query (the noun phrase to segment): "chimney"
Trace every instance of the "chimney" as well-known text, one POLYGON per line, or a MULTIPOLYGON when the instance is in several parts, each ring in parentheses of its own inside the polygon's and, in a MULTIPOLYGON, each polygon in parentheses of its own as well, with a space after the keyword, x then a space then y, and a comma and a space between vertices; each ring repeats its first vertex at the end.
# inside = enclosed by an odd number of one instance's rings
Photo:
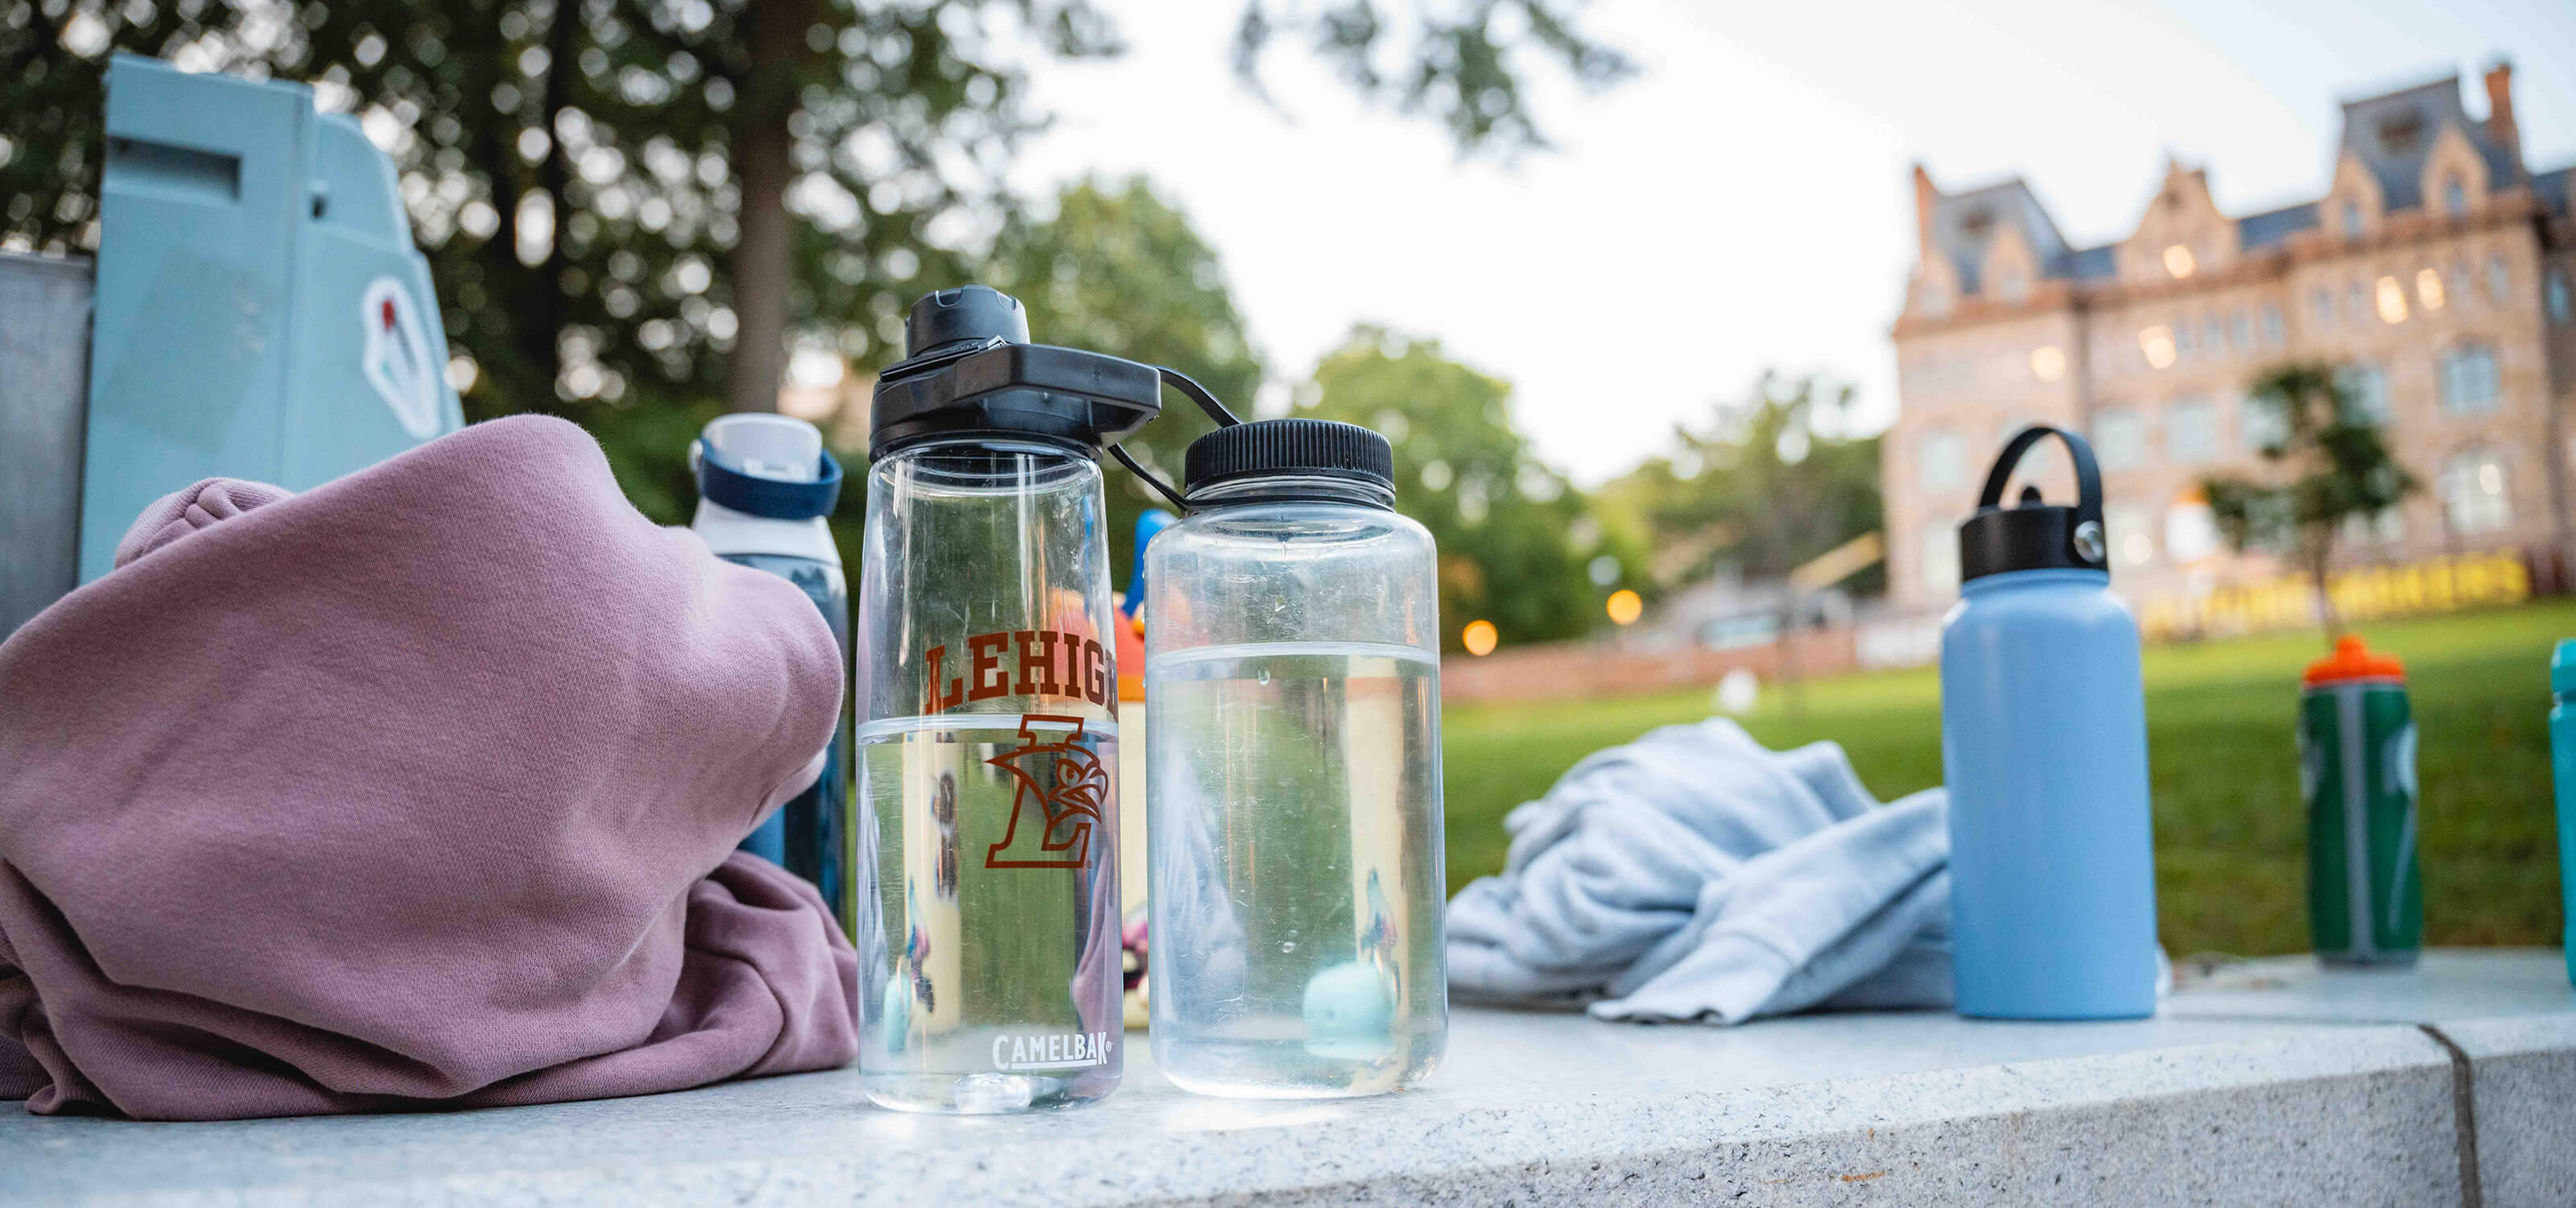
POLYGON ((2486 129, 2490 139, 2506 151, 2517 168, 2522 161, 2518 130, 2511 95, 2512 67, 2508 60, 2498 59, 2484 76, 2489 102, 2489 115, 2486 121, 2486 129))
POLYGON ((1918 161, 1912 167, 1915 201, 1918 219, 1918 248, 1920 256, 1928 262, 1934 251, 1934 213, 1940 196, 1923 164, 1918 161))

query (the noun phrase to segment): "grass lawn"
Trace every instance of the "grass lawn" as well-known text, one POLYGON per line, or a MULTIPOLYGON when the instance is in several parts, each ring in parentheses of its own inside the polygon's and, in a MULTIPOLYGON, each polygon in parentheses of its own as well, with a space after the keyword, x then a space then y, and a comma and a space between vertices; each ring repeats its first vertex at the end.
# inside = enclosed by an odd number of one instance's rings
MULTIPOLYGON (((2421 837, 2428 943, 2557 945, 2561 918, 2546 716, 2548 656, 2557 638, 2576 635, 2576 602, 2552 601, 2506 610, 2365 626, 2371 644, 2404 658, 2420 733, 2421 837)), ((2320 636, 2311 633, 2148 648, 2145 657, 2162 939, 2171 953, 2271 954, 2306 950, 2304 820, 2298 789, 2294 720, 2300 670, 2324 651, 2320 636)), ((1660 696, 1448 708, 1444 716, 1445 796, 1450 889, 1500 869, 1507 844, 1501 820, 1514 805, 1538 796, 1578 758, 1665 724, 1698 720, 1711 712, 1705 690, 1660 696)), ((1746 727, 1775 748, 1828 739, 1843 744, 1866 783, 1885 800, 1942 780, 1937 673, 1925 669, 1849 676, 1804 685, 1802 708, 1793 712, 1771 684, 1746 727)))

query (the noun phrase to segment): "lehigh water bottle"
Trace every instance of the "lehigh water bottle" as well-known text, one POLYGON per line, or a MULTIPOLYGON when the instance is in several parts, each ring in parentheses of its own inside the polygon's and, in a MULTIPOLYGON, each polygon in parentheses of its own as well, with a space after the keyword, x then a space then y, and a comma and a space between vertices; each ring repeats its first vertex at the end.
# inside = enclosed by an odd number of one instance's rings
MULTIPOLYGON (((813 424, 789 417, 765 414, 733 414, 711 421, 689 451, 701 498, 690 528, 721 558, 786 578, 806 593, 826 619, 846 660, 849 651, 850 607, 841 560, 827 523, 842 486, 842 473, 813 424)), ((814 884, 845 930, 860 929, 848 866, 847 814, 849 730, 845 716, 817 782, 788 801, 740 845, 814 884)))
POLYGON ((895 1109, 978 1113, 1028 1110, 1098 1100, 1117 1086, 1123 1061, 1118 865, 1117 692, 1100 451, 1159 412, 1157 371, 1116 357, 1029 343, 1025 311, 1011 297, 972 285, 922 298, 908 317, 906 355, 876 386, 860 603, 859 860, 867 868, 877 940, 861 951, 862 1082, 872 1100, 895 1109))
POLYGON ((1960 525, 1962 596, 1944 623, 1940 663, 1943 753, 1949 798, 1956 1006, 1964 1016, 2025 1019, 2125 1018, 2154 1013, 2157 958, 2147 744, 2138 628, 2127 608, 2109 589, 2100 477, 2088 445, 2072 433, 2037 425, 2017 433, 1988 474, 1976 513, 1960 525), (2001 505, 2014 468, 2028 449, 2052 435, 2064 443, 2074 463, 2080 498, 2074 506, 2045 504, 2032 489, 2014 507, 2001 505))
POLYGON ((1196 441, 1186 455, 1186 519, 1156 537, 1145 552, 1147 680, 1152 1045, 1160 1068, 1179 1087, 1207 1094, 1261 1097, 1360 1095, 1418 1083, 1443 1054, 1447 1020, 1436 562, 1432 536, 1393 510, 1392 451, 1383 436, 1352 425, 1286 418, 1223 428, 1196 441))

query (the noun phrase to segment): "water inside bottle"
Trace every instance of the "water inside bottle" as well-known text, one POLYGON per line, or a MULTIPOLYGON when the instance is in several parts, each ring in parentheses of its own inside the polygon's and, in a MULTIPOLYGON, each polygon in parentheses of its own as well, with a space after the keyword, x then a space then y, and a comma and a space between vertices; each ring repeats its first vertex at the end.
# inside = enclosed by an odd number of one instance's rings
POLYGON ((878 1005, 863 1036, 863 1088, 878 1104, 905 1110, 984 1113, 1064 1106, 1099 1098, 1115 1088, 1123 1063, 1116 846, 1115 724, 1072 716, 993 714, 895 719, 862 726, 857 746, 862 862, 873 862, 874 901, 862 905, 878 923, 861 954, 861 992, 878 1005))
POLYGON ((1409 1084, 1431 1071, 1445 1043, 1446 1005, 1437 733, 1437 654, 1396 644, 1300 642, 1227 645, 1164 653, 1150 662, 1147 704, 1152 724, 1153 920, 1149 941, 1154 1050, 1162 1071, 1178 1085, 1204 1093, 1260 1097, 1365 1094, 1409 1084))

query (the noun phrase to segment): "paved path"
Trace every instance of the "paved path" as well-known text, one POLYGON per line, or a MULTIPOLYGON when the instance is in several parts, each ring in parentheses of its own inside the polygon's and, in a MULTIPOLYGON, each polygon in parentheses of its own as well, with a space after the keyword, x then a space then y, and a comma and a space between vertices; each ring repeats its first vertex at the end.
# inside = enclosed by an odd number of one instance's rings
POLYGON ((1460 1011, 1447 1063, 1424 1090, 1365 1100, 1268 1104, 1188 1097, 1165 1084, 1137 1044, 1123 1089, 1101 1106, 1035 1117, 959 1119, 906 1116, 869 1108, 848 1072, 800 1076, 641 1099, 435 1115, 175 1125, 0 1115, 0 1202, 632 1204, 1271 1204, 2070 1203, 2565 1204, 2576 1191, 2576 1010, 2557 951, 2433 952, 2416 973, 2322 974, 2304 957, 2238 964, 2188 985, 2156 1020, 2106 1024, 1973 1023, 1935 1012, 1804 1017, 1732 1029, 1607 1025, 1572 1016, 1460 1011))

